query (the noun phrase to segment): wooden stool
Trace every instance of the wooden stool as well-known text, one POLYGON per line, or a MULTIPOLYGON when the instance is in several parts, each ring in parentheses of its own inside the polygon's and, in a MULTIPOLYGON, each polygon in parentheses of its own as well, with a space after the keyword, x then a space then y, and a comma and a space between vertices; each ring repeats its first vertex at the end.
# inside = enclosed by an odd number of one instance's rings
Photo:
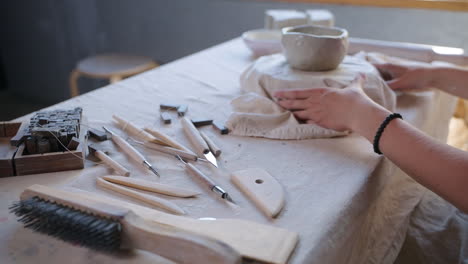
POLYGON ((100 55, 89 57, 79 61, 75 69, 71 72, 70 79, 70 86, 71 98, 79 95, 78 85, 77 81, 80 76, 84 76, 92 78, 96 78, 109 79, 110 83, 114 83, 130 76, 135 75, 153 68, 159 66, 156 62, 149 58, 145 57, 128 55, 114 54, 108 54, 104 55, 100 55))

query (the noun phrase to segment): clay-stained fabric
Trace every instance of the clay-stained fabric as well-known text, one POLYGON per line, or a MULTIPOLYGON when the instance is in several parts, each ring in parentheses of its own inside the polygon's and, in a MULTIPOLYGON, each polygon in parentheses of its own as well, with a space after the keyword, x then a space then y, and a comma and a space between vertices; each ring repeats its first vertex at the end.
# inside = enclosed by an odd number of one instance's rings
POLYGON ((390 111, 394 112, 396 99, 394 92, 388 87, 375 68, 367 60, 367 55, 362 53, 354 56, 347 56, 336 70, 323 72, 309 72, 292 69, 282 54, 277 54, 261 57, 257 60, 244 71, 240 78, 241 90, 246 93, 231 101, 233 112, 226 123, 234 135, 263 137, 275 139, 297 139, 324 138, 344 135, 348 133, 323 128, 317 125, 300 123, 291 112, 280 107, 272 96, 275 91, 285 89, 317 88, 328 87, 342 88, 350 83, 361 73, 365 75, 366 80, 363 86, 363 90, 370 98, 390 111))

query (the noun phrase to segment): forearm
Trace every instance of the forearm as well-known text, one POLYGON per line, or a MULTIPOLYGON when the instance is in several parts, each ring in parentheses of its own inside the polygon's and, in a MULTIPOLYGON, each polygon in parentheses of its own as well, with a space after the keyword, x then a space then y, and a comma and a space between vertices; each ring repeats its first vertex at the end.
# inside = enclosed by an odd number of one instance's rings
MULTIPOLYGON (((468 153, 451 147, 445 144, 436 141, 413 127, 401 119, 396 119, 391 121, 385 129, 379 142, 379 146, 384 155, 410 176, 420 183, 441 196, 462 210, 468 213, 468 153)), ((389 113, 387 110, 374 107, 374 110, 369 112, 368 116, 360 119, 362 120, 354 125, 358 126, 354 130, 365 137, 372 143, 376 132, 381 123, 389 113)))
POLYGON ((453 95, 466 99, 468 99, 468 69, 457 68, 441 67, 436 67, 431 70, 430 74, 432 78, 432 81, 430 85, 453 95))

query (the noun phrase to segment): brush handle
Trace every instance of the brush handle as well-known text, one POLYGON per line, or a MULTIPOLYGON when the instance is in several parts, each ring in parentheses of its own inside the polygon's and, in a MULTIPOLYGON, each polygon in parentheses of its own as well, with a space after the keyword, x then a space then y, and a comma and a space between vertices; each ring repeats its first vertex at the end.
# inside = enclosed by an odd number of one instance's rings
POLYGON ((143 145, 148 148, 159 151, 164 153, 169 154, 176 156, 178 155, 183 158, 186 159, 190 160, 195 161, 198 159, 198 156, 192 152, 188 152, 173 148, 159 145, 149 142, 145 142, 143 145))
POLYGON ((97 158, 98 158, 104 163, 110 167, 118 174, 124 176, 128 176, 131 174, 130 173, 127 169, 111 158, 103 152, 99 150, 96 150, 94 154, 97 158))
POLYGON ((184 117, 180 119, 184 132, 191 142, 196 149, 196 150, 203 158, 204 154, 205 154, 209 152, 209 147, 193 124, 188 118, 184 117))
POLYGON ((119 193, 139 200, 146 203, 165 209, 170 212, 181 215, 186 213, 185 211, 175 204, 167 200, 146 194, 141 193, 109 182, 101 178, 97 178, 96 182, 98 186, 114 191, 119 193))
POLYGON ((168 135, 162 132, 152 128, 145 127, 144 130, 148 133, 159 139, 165 143, 169 146, 186 152, 195 155, 191 150, 184 146, 168 135))
POLYGON ((124 119, 116 115, 112 116, 122 130, 127 133, 144 141, 146 141, 153 142, 158 144, 167 145, 166 143, 162 141, 157 139, 153 136, 144 131, 143 129, 139 128, 131 122, 124 119))
MULTIPOLYGON (((141 216, 141 214, 133 211, 130 207, 141 208, 145 208, 140 206, 109 198, 91 193, 86 194, 61 190, 40 185, 32 185, 21 194, 22 200, 34 197, 38 197, 79 211, 91 213, 96 216, 104 217, 113 221, 118 221, 121 225, 121 229, 119 233, 113 235, 120 237, 120 247, 128 249, 140 249, 152 252, 166 258, 182 264, 203 264, 207 263, 220 264, 240 264, 241 258, 240 254, 228 245, 213 238, 208 237, 202 234, 198 234, 165 224, 155 222, 141 216), (127 204, 130 208, 121 206, 121 203, 127 204)), ((83 229, 82 232, 96 232, 91 226, 89 230, 83 229)), ((86 246, 91 241, 84 241, 82 245, 86 246)), ((142 210, 157 211, 147 208, 142 210)), ((54 222, 49 224, 53 225, 58 223, 54 222)))
POLYGON ((200 132, 200 134, 205 141, 209 147, 214 156, 216 157, 220 156, 222 152, 220 148, 202 131, 198 131, 200 132))
POLYGON ((129 248, 136 248, 145 250, 182 264, 203 264, 207 263, 214 264, 240 264, 242 259, 239 253, 226 244, 216 240, 179 229, 149 222, 135 214, 129 214, 124 218, 123 231, 126 235, 124 239, 129 248))
POLYGON ((142 190, 154 192, 172 196, 184 198, 193 197, 201 193, 190 190, 172 186, 152 182, 145 180, 126 177, 118 176, 103 176, 102 178, 107 181, 126 186, 142 190))

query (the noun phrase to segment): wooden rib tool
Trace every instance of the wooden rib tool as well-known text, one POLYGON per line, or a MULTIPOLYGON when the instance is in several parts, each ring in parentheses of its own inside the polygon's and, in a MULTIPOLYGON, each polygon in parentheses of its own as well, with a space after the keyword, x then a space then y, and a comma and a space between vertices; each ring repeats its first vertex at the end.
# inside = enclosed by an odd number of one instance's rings
POLYGON ((119 175, 125 176, 129 176, 131 172, 127 170, 127 169, 107 155, 104 151, 100 150, 97 146, 93 144, 88 146, 89 152, 89 153, 100 160, 105 164, 110 167, 119 175))

